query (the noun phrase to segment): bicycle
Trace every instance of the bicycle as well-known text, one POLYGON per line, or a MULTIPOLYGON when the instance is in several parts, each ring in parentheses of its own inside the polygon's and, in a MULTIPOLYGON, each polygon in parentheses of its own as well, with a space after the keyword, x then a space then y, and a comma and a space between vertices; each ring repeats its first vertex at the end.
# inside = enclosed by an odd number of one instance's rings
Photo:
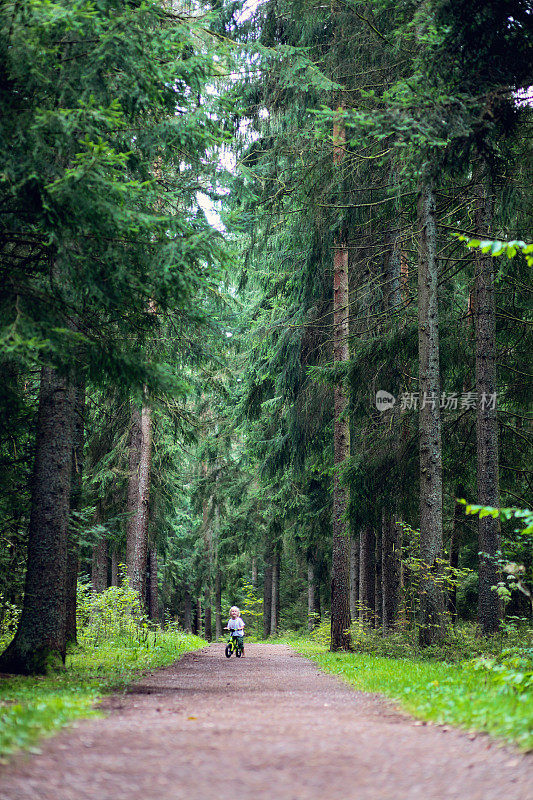
POLYGON ((244 651, 243 638, 242 636, 235 636, 231 635, 226 645, 225 650, 225 656, 229 659, 234 652, 238 659, 242 656, 244 651))

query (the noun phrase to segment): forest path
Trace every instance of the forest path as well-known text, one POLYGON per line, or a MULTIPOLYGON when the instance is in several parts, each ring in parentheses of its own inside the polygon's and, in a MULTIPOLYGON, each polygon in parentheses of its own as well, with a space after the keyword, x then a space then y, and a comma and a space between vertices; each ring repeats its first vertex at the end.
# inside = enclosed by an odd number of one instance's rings
POLYGON ((394 709, 392 704, 375 695, 358 692, 331 675, 321 673, 314 664, 279 644, 246 644, 246 659, 225 659, 222 644, 214 644, 142 679, 125 694, 108 697, 103 703, 109 717, 83 721, 41 744, 41 755, 19 756, 0 772, 0 800, 209 800, 222 797, 244 800, 444 800, 453 798, 475 800, 527 800, 533 788, 533 758, 500 747, 483 735, 471 739, 466 733, 434 726, 424 726, 394 709))

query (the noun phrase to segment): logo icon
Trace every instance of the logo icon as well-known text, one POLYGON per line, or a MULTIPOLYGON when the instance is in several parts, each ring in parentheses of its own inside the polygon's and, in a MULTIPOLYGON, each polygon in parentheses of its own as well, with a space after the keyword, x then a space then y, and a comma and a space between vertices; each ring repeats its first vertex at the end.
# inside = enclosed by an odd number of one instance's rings
POLYGON ((395 397, 391 394, 384 390, 380 390, 376 392, 375 402, 376 408, 381 412, 393 407, 396 401, 395 397))

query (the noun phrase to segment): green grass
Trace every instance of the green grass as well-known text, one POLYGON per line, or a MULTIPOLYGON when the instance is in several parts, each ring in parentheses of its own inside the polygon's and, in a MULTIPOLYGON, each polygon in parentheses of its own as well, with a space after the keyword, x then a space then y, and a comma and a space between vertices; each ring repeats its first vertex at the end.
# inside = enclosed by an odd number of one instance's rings
POLYGON ((292 640, 291 645, 297 652, 315 661, 321 669, 339 676, 359 690, 380 693, 397 701, 402 708, 419 718, 441 724, 450 724, 472 731, 482 731, 515 744, 525 750, 533 749, 533 691, 515 691, 511 685, 498 683, 498 676, 481 669, 475 669, 471 663, 454 664, 377 656, 367 653, 329 653, 325 646, 308 640, 292 640))
POLYGON ((122 689, 144 672, 169 664, 185 653, 206 646, 206 642, 200 638, 175 631, 159 633, 154 644, 152 633, 147 643, 127 641, 107 641, 99 645, 77 649, 69 655, 64 669, 44 677, 11 676, 0 679, 0 758, 19 749, 34 750, 38 740, 77 718, 94 716, 100 713, 93 705, 105 694, 122 689))

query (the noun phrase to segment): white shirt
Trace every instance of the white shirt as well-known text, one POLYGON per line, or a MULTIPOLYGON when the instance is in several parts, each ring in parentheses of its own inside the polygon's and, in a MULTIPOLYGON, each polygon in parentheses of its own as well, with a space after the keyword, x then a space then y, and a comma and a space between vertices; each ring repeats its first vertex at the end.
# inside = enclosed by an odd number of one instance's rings
POLYGON ((227 626, 229 630, 234 632, 238 636, 243 636, 244 630, 244 624, 243 620, 239 617, 228 620, 227 626))

